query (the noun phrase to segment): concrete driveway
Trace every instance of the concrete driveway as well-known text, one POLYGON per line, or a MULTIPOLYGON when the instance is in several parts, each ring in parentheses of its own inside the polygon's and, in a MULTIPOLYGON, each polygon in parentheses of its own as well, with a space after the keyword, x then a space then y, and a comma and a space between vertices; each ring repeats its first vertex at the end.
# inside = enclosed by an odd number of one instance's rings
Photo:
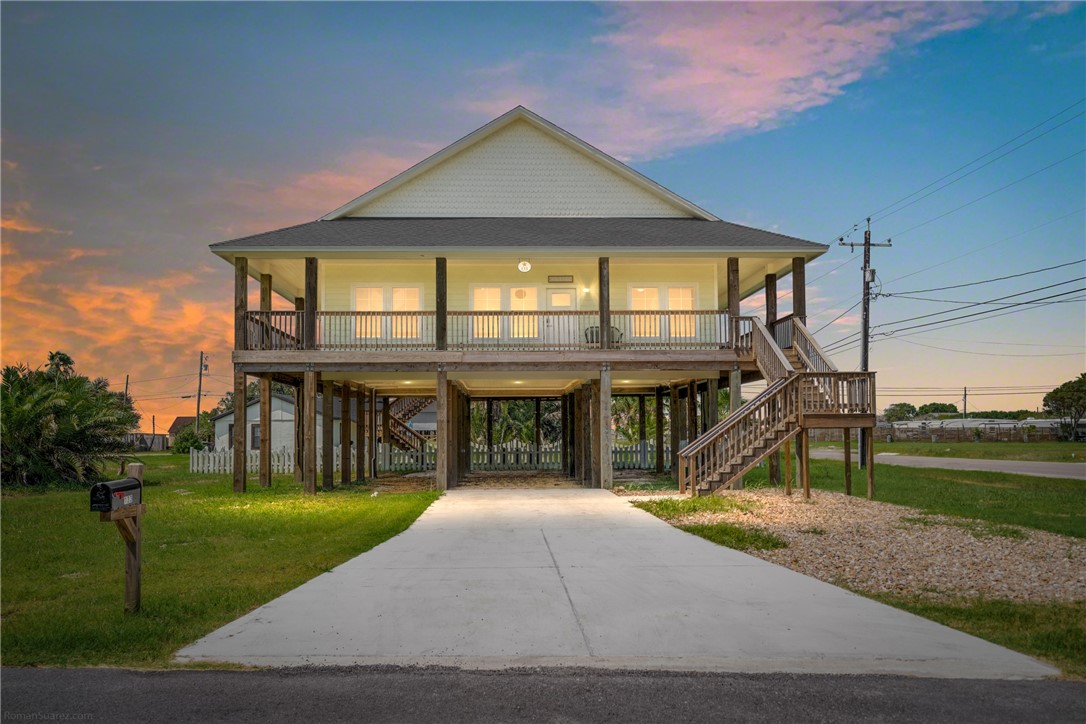
POLYGON ((177 653, 179 661, 222 661, 267 666, 383 664, 455 666, 482 669, 522 666, 581 666, 619 669, 753 672, 880 673, 969 678, 1036 678, 1057 674, 1057 670, 1019 654, 677 530, 604 490, 453 490, 430 507, 408 531, 238 619, 177 653))

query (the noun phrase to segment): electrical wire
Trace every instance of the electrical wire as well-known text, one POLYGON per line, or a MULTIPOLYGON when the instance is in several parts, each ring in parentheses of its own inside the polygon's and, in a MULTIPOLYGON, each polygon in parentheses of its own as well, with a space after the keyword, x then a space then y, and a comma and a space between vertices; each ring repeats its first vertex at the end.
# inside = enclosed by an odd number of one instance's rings
POLYGON ((1012 275, 973 282, 941 287, 890 293, 884 294, 881 296, 889 297, 898 296, 906 294, 916 294, 960 288, 985 284, 1039 273, 1077 264, 1081 264, 1086 263, 1086 258, 1074 261, 1012 275))
POLYGON ((1024 354, 1008 354, 955 349, 925 344, 905 339, 900 339, 900 341, 910 345, 949 352, 982 356, 1026 358, 1063 357, 1073 356, 1086 357, 1086 349, 1079 352, 1069 353, 1024 354))
POLYGON ((891 235, 890 238, 895 239, 905 235, 915 230, 939 220, 1025 181, 1072 159, 1086 152, 1086 148, 1082 148, 1077 151, 1059 160, 994 190, 950 210, 891 235))
POLYGON ((816 335, 824 329, 829 326, 843 317, 862 303, 862 297, 861 300, 857 302, 836 317, 832 320, 823 325, 819 329, 812 333, 812 335, 816 335))

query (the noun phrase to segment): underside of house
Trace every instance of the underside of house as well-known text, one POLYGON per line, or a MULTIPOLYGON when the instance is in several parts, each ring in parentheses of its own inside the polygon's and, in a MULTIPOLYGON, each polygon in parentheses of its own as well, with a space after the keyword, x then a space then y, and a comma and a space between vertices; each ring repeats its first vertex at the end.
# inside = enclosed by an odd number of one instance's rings
MULTIPOLYGON (((212 245, 212 251, 235 266, 235 389, 243 389, 247 375, 259 378, 266 391, 274 380, 296 387, 295 473, 309 493, 318 489, 317 460, 323 456, 322 486, 333 486, 330 401, 337 397, 359 413, 341 417, 341 480, 357 480, 380 471, 377 438, 416 450, 428 443, 407 424, 414 413, 436 400, 435 477, 439 488, 454 487, 477 465, 470 430, 471 405, 511 399, 551 400, 559 419, 555 468, 587 486, 611 488, 614 456, 612 399, 632 394, 655 410, 654 470, 675 474, 683 490, 704 493, 741 484, 743 474, 768 457, 772 475, 779 475, 777 452, 795 440, 802 451, 809 428, 872 428, 874 421, 874 373, 839 372, 806 328, 805 265, 827 249, 821 244, 725 222, 523 108, 517 108, 315 222, 212 245), (764 315, 742 314, 741 304, 755 295, 764 302, 764 315), (249 279, 260 280, 260 309, 248 309, 249 279), (742 384, 761 380, 765 389, 742 403, 742 384), (792 313, 778 317, 778 297, 790 296, 792 313), (790 295, 778 295, 778 280, 791 276, 790 295), (728 409, 717 404, 721 387, 730 390, 728 409), (316 415, 325 415, 322 439, 316 439, 316 415)), ((234 437, 235 489, 246 487, 244 433, 234 437)), ((259 478, 269 485, 271 473, 262 447, 259 478)), ((799 477, 806 482, 806 454, 799 456, 799 477)), ((239 403, 234 416, 244 424, 245 408, 239 403)))

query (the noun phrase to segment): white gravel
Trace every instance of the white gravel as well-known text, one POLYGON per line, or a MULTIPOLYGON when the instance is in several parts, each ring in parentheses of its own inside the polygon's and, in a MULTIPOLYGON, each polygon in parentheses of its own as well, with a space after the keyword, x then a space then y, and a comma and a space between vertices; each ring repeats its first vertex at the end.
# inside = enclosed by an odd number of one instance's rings
POLYGON ((810 502, 797 493, 788 498, 780 488, 729 492, 724 495, 756 503, 752 512, 702 513, 671 522, 682 524, 726 521, 766 530, 788 541, 788 548, 748 553, 828 582, 866 592, 906 595, 916 594, 936 599, 976 596, 1018 601, 1055 601, 1086 600, 1086 540, 1046 532, 943 516, 926 516, 916 509, 829 492, 813 490, 810 502), (1020 533, 1021 538, 992 534, 1009 528, 1020 533))

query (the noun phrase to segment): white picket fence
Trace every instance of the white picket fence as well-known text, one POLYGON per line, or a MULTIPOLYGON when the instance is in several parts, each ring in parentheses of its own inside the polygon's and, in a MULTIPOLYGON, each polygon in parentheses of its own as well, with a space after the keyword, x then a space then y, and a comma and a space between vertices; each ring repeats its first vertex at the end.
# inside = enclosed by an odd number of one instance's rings
MULTIPOLYGON (((561 447, 555 444, 538 447, 518 442, 496 445, 489 451, 484 447, 474 446, 471 453, 471 469, 476 470, 528 470, 545 469, 558 470, 561 466, 561 447)), ((377 457, 378 470, 382 472, 409 472, 434 469, 436 465, 436 450, 428 445, 424 451, 404 451, 380 442, 377 457)), ((655 445, 647 442, 639 445, 614 447, 612 451, 612 464, 614 469, 646 469, 655 467, 656 455, 655 445)), ((190 450, 189 471, 195 473, 233 473, 233 449, 221 449, 214 451, 190 450)), ((294 450, 283 448, 271 452, 272 472, 278 474, 294 473, 294 450)), ((256 473, 259 468, 259 451, 247 451, 247 472, 256 473)), ((342 449, 337 445, 333 450, 333 471, 340 472, 342 461, 342 449)), ((665 468, 669 466, 670 448, 665 446, 664 455, 665 468)), ((323 455, 317 455, 317 472, 323 471, 323 455)))

